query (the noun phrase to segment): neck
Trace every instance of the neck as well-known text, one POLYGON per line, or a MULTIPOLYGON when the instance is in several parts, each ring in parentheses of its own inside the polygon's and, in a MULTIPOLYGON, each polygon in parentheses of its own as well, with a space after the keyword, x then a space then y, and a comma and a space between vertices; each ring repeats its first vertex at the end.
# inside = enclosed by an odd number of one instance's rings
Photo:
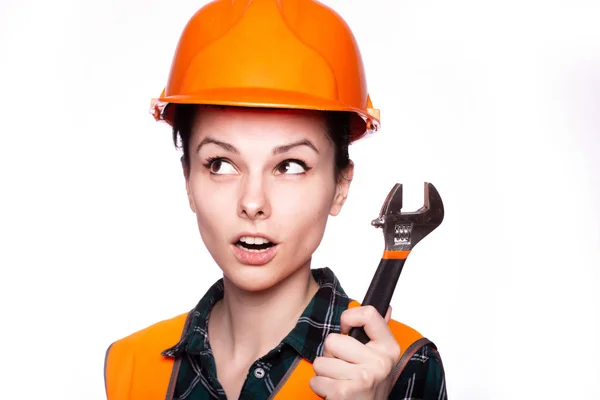
POLYGON ((239 289, 224 276, 224 299, 214 305, 209 321, 209 336, 212 345, 216 340, 220 349, 227 349, 227 357, 232 360, 246 360, 253 361, 263 356, 279 344, 284 337, 293 329, 302 313, 316 292, 319 287, 312 275, 309 263, 269 289, 259 292, 250 292, 239 289))

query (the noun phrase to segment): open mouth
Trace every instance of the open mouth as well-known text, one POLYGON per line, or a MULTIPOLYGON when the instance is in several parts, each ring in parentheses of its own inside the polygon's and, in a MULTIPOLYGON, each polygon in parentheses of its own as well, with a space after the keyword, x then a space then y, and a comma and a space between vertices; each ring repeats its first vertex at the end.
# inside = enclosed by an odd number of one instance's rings
POLYGON ((260 237, 243 236, 234 244, 238 247, 246 251, 253 252, 263 252, 274 246, 275 244, 264 238, 260 237))

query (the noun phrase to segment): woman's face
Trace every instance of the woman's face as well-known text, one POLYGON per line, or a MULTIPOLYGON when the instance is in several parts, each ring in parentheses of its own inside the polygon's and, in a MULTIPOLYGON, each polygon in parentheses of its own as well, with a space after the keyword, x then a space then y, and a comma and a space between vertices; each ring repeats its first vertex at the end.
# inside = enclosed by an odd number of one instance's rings
POLYGON ((228 279, 243 290, 256 291, 268 289, 302 267, 307 265, 322 239, 328 216, 338 214, 347 195, 353 167, 343 173, 347 179, 336 180, 334 176, 334 147, 325 134, 325 121, 319 113, 293 110, 201 107, 197 114, 190 142, 190 169, 186 184, 190 206, 196 215, 200 233, 207 248, 228 279))

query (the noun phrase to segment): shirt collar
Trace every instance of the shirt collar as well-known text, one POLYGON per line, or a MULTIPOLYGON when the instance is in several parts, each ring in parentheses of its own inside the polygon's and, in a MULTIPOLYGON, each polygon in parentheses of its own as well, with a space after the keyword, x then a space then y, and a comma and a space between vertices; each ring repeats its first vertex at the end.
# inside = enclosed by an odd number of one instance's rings
MULTIPOLYGON (((329 268, 311 269, 313 276, 319 285, 318 290, 298 320, 295 326, 282 341, 290 346, 304 358, 312 362, 318 356, 322 356, 325 339, 329 333, 340 333, 340 314, 346 310, 350 301, 333 272, 329 268)), ((182 338, 176 345, 162 352, 163 356, 178 357, 184 354, 200 354, 211 351, 207 338, 208 334, 208 318, 215 303, 223 298, 224 292, 223 278, 212 285, 197 305, 191 312, 191 319, 188 329, 183 333, 182 338)))

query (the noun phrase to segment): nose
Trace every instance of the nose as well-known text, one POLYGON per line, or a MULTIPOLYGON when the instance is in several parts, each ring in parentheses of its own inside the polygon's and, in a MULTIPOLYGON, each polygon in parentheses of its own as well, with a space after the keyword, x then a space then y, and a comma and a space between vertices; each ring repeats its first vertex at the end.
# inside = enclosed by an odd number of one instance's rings
POLYGON ((242 185, 238 215, 242 218, 253 220, 261 219, 265 219, 269 217, 271 213, 271 208, 269 200, 264 187, 264 182, 258 175, 253 177, 247 177, 242 185))

